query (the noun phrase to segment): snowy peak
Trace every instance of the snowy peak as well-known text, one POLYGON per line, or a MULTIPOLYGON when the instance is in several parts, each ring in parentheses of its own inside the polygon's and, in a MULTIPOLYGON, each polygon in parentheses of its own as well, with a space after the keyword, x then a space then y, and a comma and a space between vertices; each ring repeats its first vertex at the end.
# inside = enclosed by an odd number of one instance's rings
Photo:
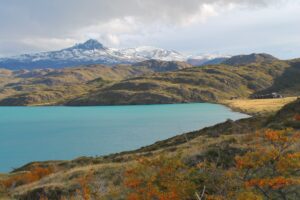
MULTIPOLYGON (((31 54, 27 54, 6 58, 0 58, 0 67, 14 70, 25 69, 61 68, 70 67, 81 65, 98 64, 112 65, 123 64, 130 64, 154 59, 164 61, 186 61, 192 64, 199 66, 203 63, 210 60, 213 57, 205 56, 196 56, 195 58, 178 52, 173 50, 168 50, 149 46, 145 46, 133 48, 117 49, 106 47, 96 40, 90 39, 83 43, 77 44, 72 47, 56 51, 44 52, 31 54)), ((214 63, 221 61, 219 60, 214 60, 214 63)))
POLYGON ((83 43, 77 44, 75 46, 71 47, 71 49, 75 49, 88 50, 99 50, 103 49, 102 50, 106 49, 101 43, 96 40, 92 39, 91 39, 87 40, 87 41, 83 43))
POLYGON ((142 46, 140 47, 123 49, 119 50, 120 53, 125 56, 129 58, 135 58, 141 60, 139 61, 154 59, 166 61, 185 61, 187 57, 184 55, 178 52, 171 50, 167 50, 159 48, 148 46, 142 46))

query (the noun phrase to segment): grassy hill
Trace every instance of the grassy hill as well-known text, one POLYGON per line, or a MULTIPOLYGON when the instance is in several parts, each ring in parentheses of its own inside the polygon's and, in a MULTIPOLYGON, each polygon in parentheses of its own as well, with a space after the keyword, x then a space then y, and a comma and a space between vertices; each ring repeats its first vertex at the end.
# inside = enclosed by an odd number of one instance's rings
POLYGON ((260 62, 262 63, 262 62, 266 63, 271 62, 278 60, 278 59, 271 55, 263 53, 258 53, 260 54, 252 53, 254 54, 244 55, 240 55, 234 56, 230 58, 225 60, 223 63, 223 64, 232 65, 236 66, 243 65, 260 62))
POLYGON ((278 77, 274 80, 274 84, 270 87, 265 90, 259 92, 258 94, 265 93, 279 92, 280 93, 287 96, 293 96, 300 95, 300 59, 297 59, 289 61, 289 65, 292 67, 287 68, 282 75, 278 77))
POLYGON ((66 101, 85 94, 89 92, 92 93, 105 85, 128 78, 153 73, 159 71, 169 71, 191 67, 189 64, 182 62, 149 61, 147 61, 133 65, 120 65, 112 67, 101 65, 96 65, 82 66, 73 68, 57 69, 48 69, 27 71, 29 70, 14 71, 4 70, 0 71, 0 75, 4 76, 0 79, 0 105, 46 105, 61 104, 66 101))
POLYGON ((275 79, 282 75, 285 70, 291 67, 288 62, 282 61, 275 61, 268 63, 256 63, 245 65, 237 66, 219 65, 189 68, 170 72, 158 73, 131 78, 123 80, 94 92, 70 101, 66 105, 102 105, 125 104, 146 104, 169 103, 192 102, 217 102, 224 99, 229 99, 232 97, 247 97, 254 93, 265 89, 271 87, 275 79))
MULTIPOLYGON (((264 54, 253 54, 246 56, 248 64, 230 65, 224 64, 195 67, 183 62, 171 62, 152 60, 146 61, 132 65, 122 65, 111 67, 98 65, 84 66, 59 70, 48 69, 44 70, 22 71, 3 71, 0 83, 0 105, 76 105, 106 105, 139 104, 157 104, 191 102, 219 102, 233 98, 247 98, 253 94, 277 92, 286 96, 293 96, 300 95, 299 69, 299 60, 281 61, 264 54)), ((238 59, 233 57, 234 60, 238 59)))

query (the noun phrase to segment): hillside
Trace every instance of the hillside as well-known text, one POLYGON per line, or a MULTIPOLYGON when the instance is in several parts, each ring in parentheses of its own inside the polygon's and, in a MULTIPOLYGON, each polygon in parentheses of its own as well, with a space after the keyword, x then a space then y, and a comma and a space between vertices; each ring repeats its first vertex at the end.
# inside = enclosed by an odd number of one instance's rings
POLYGON ((140 104, 157 104, 191 102, 219 102, 233 98, 247 98, 254 94, 264 94, 273 92, 277 92, 285 96, 295 96, 300 95, 299 69, 299 60, 284 61, 276 60, 268 62, 259 62, 243 65, 234 66, 222 64, 197 67, 193 67, 185 62, 149 60, 130 65, 118 65, 113 67, 100 65, 93 65, 62 69, 24 70, 15 71, 3 70, 2 77, 0 81, 0 105, 76 105, 95 105, 140 104))
POLYGON ((239 65, 243 65, 260 62, 270 62, 279 60, 271 55, 263 53, 258 54, 254 53, 253 54, 245 55, 240 55, 234 56, 230 58, 223 61, 223 64, 238 66, 239 65))
POLYGON ((265 90, 259 92, 258 94, 267 93, 278 92, 286 96, 293 96, 300 95, 300 59, 290 60, 289 63, 290 67, 284 71, 284 73, 280 76, 275 79, 273 85, 265 90))
MULTIPOLYGON (((234 199, 230 195, 244 194, 245 190, 253 195, 264 195, 261 191, 250 187, 245 187, 236 171, 243 172, 236 163, 238 159, 248 159, 246 164, 252 160, 249 156, 256 152, 257 148, 267 148, 273 145, 267 141, 259 138, 258 133, 264 133, 266 128, 281 130, 288 128, 300 129, 300 119, 294 117, 300 115, 300 101, 296 100, 282 109, 271 117, 255 117, 239 120, 234 122, 230 120, 217 125, 174 137, 137 150, 95 158, 89 157, 83 157, 70 161, 59 161, 37 162, 30 163, 9 174, 0 176, 0 181, 8 185, 19 179, 9 188, 2 188, 2 196, 33 200, 45 197, 52 199, 71 198, 84 199, 87 193, 90 199, 126 199, 135 189, 128 186, 126 179, 134 180, 146 173, 145 181, 149 178, 164 177, 168 171, 163 170, 174 170, 168 180, 172 186, 179 184, 182 189, 193 183, 197 187, 185 194, 184 199, 194 196, 195 191, 202 191, 205 184, 206 188, 205 195, 213 195, 234 199), (42 177, 28 183, 24 173, 35 174, 37 170, 44 172, 42 177), (186 173, 184 185, 178 174, 183 170, 190 169, 193 173, 186 173), (159 176, 155 176, 160 170, 164 172, 159 176), (178 166, 177 170, 171 167, 178 166), (146 166, 142 165, 145 161, 146 166), (83 193, 79 191, 87 191, 83 193)), ((287 195, 288 199, 294 199, 288 195, 294 195, 298 200, 299 194, 299 184, 283 185, 285 190, 277 192, 277 188, 269 190, 267 194, 274 197, 271 199, 281 199, 276 195, 287 195)), ((295 145, 289 146, 288 153, 299 152, 299 141, 295 145)), ((164 181, 156 178, 156 182, 149 182, 149 186, 157 186, 164 181)), ((268 177, 267 172, 263 171, 255 177, 268 177)), ((298 178, 299 174, 294 174, 288 178, 298 178)), ((263 169, 269 166, 260 164, 259 167, 263 169)), ((250 168, 246 174, 250 176, 252 172, 250 168)), ((285 161, 284 168, 291 166, 285 161)), ((282 133, 273 130, 272 134, 282 133)), ((268 157, 262 157, 264 163, 268 157)), ((136 182, 131 183, 137 183, 136 187, 142 187, 136 182)), ((269 154, 261 154, 261 156, 266 156, 269 154)), ((168 186, 164 191, 169 191, 168 186)), ((256 160, 261 158, 256 156, 256 160)), ((286 171, 284 176, 288 176, 286 171)))
POLYGON ((89 91, 93 91, 102 87, 108 84, 128 78, 161 71, 169 71, 192 67, 188 64, 183 62, 177 62, 157 61, 151 60, 153 61, 146 61, 132 65, 118 65, 113 67, 102 65, 92 65, 69 68, 61 69, 47 69, 25 70, 12 71, 8 70, 4 70, 0 71, 2 75, 0 82, 0 105, 30 105, 53 104, 57 104, 84 94, 89 91))
POLYGON ((226 60, 230 58, 230 56, 220 55, 202 55, 198 56, 193 56, 189 58, 185 61, 194 66, 198 66, 213 65, 220 64, 226 60))
POLYGON ((154 72, 163 72, 174 71, 187 68, 191 68, 193 66, 185 62, 177 61, 170 61, 168 62, 159 60, 155 60, 151 59, 153 60, 149 60, 141 62, 140 62, 133 64, 133 66, 138 67, 145 67, 148 69, 153 71, 154 72))
POLYGON ((275 61, 267 63, 256 63, 238 66, 219 65, 199 67, 189 68, 171 72, 158 73, 126 79, 103 88, 93 93, 73 100, 67 103, 67 105, 99 105, 122 104, 145 104, 193 102, 216 102, 233 97, 247 97, 253 93, 263 90, 272 86, 274 80, 281 75, 284 71, 290 67, 290 63, 283 61, 275 61))

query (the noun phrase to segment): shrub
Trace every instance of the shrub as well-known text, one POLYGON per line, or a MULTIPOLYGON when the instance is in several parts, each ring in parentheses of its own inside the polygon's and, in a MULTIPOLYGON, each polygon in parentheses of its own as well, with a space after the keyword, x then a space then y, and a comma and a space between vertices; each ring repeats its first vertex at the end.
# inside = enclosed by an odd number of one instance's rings
POLYGON ((191 179, 194 169, 189 167, 184 164, 178 156, 170 158, 165 157, 161 156, 161 157, 153 159, 149 159, 143 158, 138 160, 137 166, 126 171, 124 184, 128 189, 127 200, 150 200, 154 199, 163 200, 180 200, 189 199, 189 197, 194 196, 196 189, 196 184, 191 179))
POLYGON ((5 186, 3 187, 9 188, 34 182, 39 180, 46 176, 47 176, 54 172, 53 168, 47 168, 37 167, 31 170, 31 171, 13 175, 7 179, 2 181, 2 184, 5 186))
POLYGON ((244 183, 245 189, 254 192, 258 192, 267 199, 300 199, 300 195, 299 191, 300 187, 300 153, 294 150, 294 146, 300 137, 300 134, 293 130, 288 129, 279 131, 267 130, 262 133, 258 133, 257 137, 261 139, 261 143, 257 145, 255 149, 242 156, 236 156, 236 168, 242 172, 242 179, 244 183))

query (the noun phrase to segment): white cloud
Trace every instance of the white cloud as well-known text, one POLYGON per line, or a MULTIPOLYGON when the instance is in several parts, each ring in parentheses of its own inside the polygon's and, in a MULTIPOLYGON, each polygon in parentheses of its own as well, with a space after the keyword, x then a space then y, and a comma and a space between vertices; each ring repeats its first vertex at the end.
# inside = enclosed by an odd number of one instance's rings
MULTIPOLYGON (((295 8, 300 5, 298 0, 153 0, 149 1, 139 0, 54 0, 49 1, 23 0, 0 1, 0 54, 13 54, 44 50, 51 50, 66 47, 90 38, 98 39, 108 46, 122 46, 153 45, 180 50, 196 51, 195 46, 199 49, 224 49, 224 45, 229 42, 233 44, 248 36, 247 32, 239 35, 239 30, 244 30, 244 26, 255 24, 263 24, 267 26, 271 22, 263 16, 260 20, 250 14, 259 10, 271 12, 270 16, 276 20, 283 19, 287 21, 300 16, 296 14, 292 16, 283 11, 290 9, 285 5, 293 4, 295 8), (281 9, 268 9, 277 5, 281 9), (228 15, 235 16, 226 22, 228 15), (227 30, 229 26, 232 30, 227 30)), ((269 31, 270 38, 286 37, 286 34, 269 31)), ((247 41, 239 43, 247 49, 247 41)), ((264 27, 259 27, 256 32, 259 33, 261 28, 265 31, 264 27)), ((295 29, 291 25, 289 29, 295 29)), ((253 42, 248 44, 252 46, 253 42)))
POLYGON ((204 5, 200 5, 198 11, 195 13, 182 19, 182 25, 185 26, 191 25, 200 22, 204 22, 210 17, 219 15, 216 9, 216 5, 210 4, 202 4, 204 5))
POLYGON ((72 33, 72 37, 82 40, 82 41, 91 38, 97 39, 101 41, 107 45, 112 45, 116 46, 120 44, 119 36, 123 34, 128 34, 136 32, 139 30, 138 22, 136 21, 134 17, 128 16, 123 17, 125 18, 115 18, 103 23, 99 23, 89 26, 78 29, 73 35, 72 33))
POLYGON ((67 46, 71 46, 78 41, 74 40, 76 39, 66 38, 25 38, 20 41, 23 45, 35 47, 33 48, 38 49, 43 49, 56 50, 60 48, 63 48, 67 46))

